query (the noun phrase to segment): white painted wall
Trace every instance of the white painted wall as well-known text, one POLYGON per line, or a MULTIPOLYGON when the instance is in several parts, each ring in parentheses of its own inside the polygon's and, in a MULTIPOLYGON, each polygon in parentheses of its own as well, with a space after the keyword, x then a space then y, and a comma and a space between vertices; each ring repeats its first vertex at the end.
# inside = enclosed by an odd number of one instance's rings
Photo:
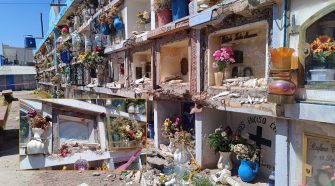
POLYGON ((151 7, 150 4, 150 0, 126 0, 124 5, 126 10, 126 15, 127 19, 125 20, 127 24, 126 32, 126 38, 129 38, 132 34, 133 31, 146 31, 144 25, 138 24, 137 21, 138 21, 137 14, 140 10, 142 12, 145 10, 149 12, 150 12, 151 7))
MULTIPOLYGON (((275 165, 275 157, 276 135, 276 122, 275 118, 239 113, 220 111, 213 109, 205 108, 202 112, 196 114, 196 119, 195 123, 196 129, 196 157, 197 161, 201 163, 203 168, 215 168, 218 160, 218 155, 214 154, 213 150, 209 148, 207 139, 209 134, 213 133, 215 129, 221 126, 225 127, 229 125, 234 132, 240 127, 243 128, 242 133, 242 137, 249 139, 249 134, 256 134, 257 127, 262 127, 262 138, 266 139, 271 140, 271 147, 266 146, 262 144, 261 157, 261 163, 259 176, 267 178, 273 169, 275 165), (253 118, 259 119, 259 122, 253 122, 253 118)), ((235 165, 238 166, 238 162, 235 162, 235 165)), ((251 139, 249 142, 253 142, 251 139)))
POLYGON ((177 75, 181 76, 183 81, 185 82, 189 82, 190 66, 189 53, 188 40, 184 40, 177 43, 173 43, 173 44, 161 47, 159 66, 160 66, 160 80, 162 81, 166 77, 172 75, 177 75), (187 74, 182 76, 181 71, 181 67, 180 63, 183 58, 187 58, 189 65, 189 69, 187 74))

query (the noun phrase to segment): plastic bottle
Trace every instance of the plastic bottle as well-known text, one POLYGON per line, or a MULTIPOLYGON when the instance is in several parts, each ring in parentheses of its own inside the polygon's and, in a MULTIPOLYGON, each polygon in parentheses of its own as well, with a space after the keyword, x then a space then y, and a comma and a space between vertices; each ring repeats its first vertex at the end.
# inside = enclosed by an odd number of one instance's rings
POLYGON ((275 186, 275 171, 272 171, 270 175, 269 174, 268 182, 268 186, 275 186))

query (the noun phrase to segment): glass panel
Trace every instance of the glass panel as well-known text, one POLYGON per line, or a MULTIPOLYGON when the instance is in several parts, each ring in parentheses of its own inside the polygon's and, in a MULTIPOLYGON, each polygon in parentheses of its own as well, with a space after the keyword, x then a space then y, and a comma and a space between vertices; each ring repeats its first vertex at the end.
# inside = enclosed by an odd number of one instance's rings
POLYGON ((334 36, 335 30, 335 12, 333 12, 323 17, 314 23, 306 29, 306 41, 307 45, 306 47, 310 49, 310 53, 306 53, 305 64, 306 75, 305 79, 311 84, 317 82, 335 82, 335 43, 333 42, 335 35, 334 36))
POLYGON ((307 154, 307 164, 311 166, 312 168, 312 173, 311 177, 307 177, 307 185, 312 186, 327 186, 334 185, 335 183, 335 141, 333 140, 319 138, 315 138, 309 137, 308 139, 307 154))
POLYGON ((89 131, 88 124, 78 123, 80 122, 69 121, 65 121, 60 123, 59 133, 60 135, 60 143, 61 145, 66 143, 67 144, 75 144, 76 142, 81 143, 88 143, 89 141, 89 131))
POLYGON ((20 113, 20 143, 27 143, 29 138, 29 124, 28 119, 27 112, 25 112, 21 110, 20 113))

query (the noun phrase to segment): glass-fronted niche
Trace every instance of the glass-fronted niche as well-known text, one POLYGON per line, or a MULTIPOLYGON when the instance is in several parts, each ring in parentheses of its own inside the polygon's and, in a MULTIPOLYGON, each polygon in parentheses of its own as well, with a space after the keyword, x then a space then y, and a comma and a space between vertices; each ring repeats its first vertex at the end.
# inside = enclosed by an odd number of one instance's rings
POLYGON ((335 138, 324 136, 309 134, 304 134, 303 153, 303 182, 310 186, 328 186, 335 185, 335 138))
POLYGON ((111 103, 108 107, 111 111, 109 117, 108 115, 109 120, 107 124, 109 146, 112 151, 132 149, 140 148, 145 146, 145 142, 148 134, 147 129, 147 105, 145 99, 112 99, 111 103))
POLYGON ((335 10, 317 20, 306 29, 305 42, 307 46, 304 48, 308 48, 308 50, 305 50, 305 78, 308 84, 319 84, 323 83, 331 84, 335 85, 335 41, 334 43, 335 35, 335 10))
POLYGON ((134 149, 138 148, 145 147, 145 143, 147 136, 147 131, 146 123, 144 122, 138 121, 134 119, 131 119, 127 117, 117 116, 119 117, 112 117, 110 118, 110 122, 108 126, 108 133, 109 138, 108 138, 110 149, 113 151, 130 149, 134 149))

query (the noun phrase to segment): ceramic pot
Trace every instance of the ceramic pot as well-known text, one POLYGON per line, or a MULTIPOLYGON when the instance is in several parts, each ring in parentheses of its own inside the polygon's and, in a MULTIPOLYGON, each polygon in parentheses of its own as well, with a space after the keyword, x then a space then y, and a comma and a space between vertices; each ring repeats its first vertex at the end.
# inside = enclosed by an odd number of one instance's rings
POLYGON ((172 0, 172 17, 173 21, 177 20, 186 16, 189 15, 188 2, 188 0, 172 0))
POLYGON ((214 74, 215 82, 215 86, 222 86, 223 80, 223 76, 224 76, 223 72, 215 72, 214 74))
POLYGON ((311 74, 311 81, 331 81, 335 79, 335 69, 312 69, 314 70, 309 70, 311 74))
POLYGON ((232 162, 230 156, 231 156, 231 152, 219 152, 220 156, 219 160, 218 161, 217 166, 219 169, 223 169, 232 170, 232 162))
POLYGON ((170 9, 161 9, 157 11, 158 27, 164 26, 165 25, 171 22, 172 20, 172 13, 170 9))
POLYGON ((241 160, 240 167, 239 165, 238 172, 238 176, 240 177, 242 181, 247 182, 251 182, 256 178, 257 174, 259 171, 259 163, 255 162, 253 162, 245 160, 241 160))
POLYGON ((174 153, 176 149, 174 144, 175 140, 174 138, 169 138, 169 144, 168 148, 171 153, 174 153))
POLYGON ((34 135, 33 139, 27 144, 27 154, 43 154, 44 152, 44 144, 41 139, 41 136, 44 132, 44 130, 40 128, 32 128, 32 131, 34 135))
POLYGON ((190 161, 190 156, 186 148, 188 148, 184 145, 186 144, 180 144, 177 148, 175 152, 174 153, 174 162, 177 164, 184 164, 190 161))
POLYGON ((291 61, 293 53, 295 50, 291 48, 278 48, 274 49, 270 49, 271 54, 272 68, 273 69, 291 69, 291 61))
POLYGON ((284 95, 291 96, 295 94, 296 90, 297 89, 295 84, 291 81, 289 80, 285 80, 279 79, 277 80, 272 80, 269 84, 269 93, 271 94, 280 95, 284 95))

